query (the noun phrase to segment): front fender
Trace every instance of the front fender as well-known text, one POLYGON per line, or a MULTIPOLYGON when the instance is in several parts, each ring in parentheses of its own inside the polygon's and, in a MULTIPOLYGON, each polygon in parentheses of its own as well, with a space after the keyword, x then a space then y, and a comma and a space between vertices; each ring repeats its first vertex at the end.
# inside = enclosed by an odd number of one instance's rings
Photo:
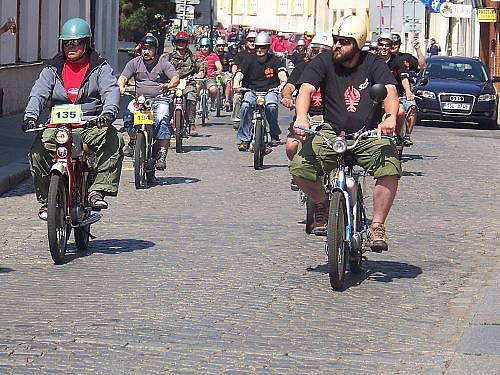
POLYGON ((50 173, 52 174, 53 172, 57 173, 61 175, 68 175, 68 172, 66 164, 61 162, 56 162, 51 168, 50 173))

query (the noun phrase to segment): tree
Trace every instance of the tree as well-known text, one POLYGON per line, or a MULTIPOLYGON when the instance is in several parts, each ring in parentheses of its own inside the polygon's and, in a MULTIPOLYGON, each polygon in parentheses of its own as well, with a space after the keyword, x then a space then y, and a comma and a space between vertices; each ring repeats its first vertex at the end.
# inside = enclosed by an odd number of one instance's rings
POLYGON ((120 20, 119 24, 120 40, 127 41, 138 41, 146 32, 153 32, 158 33, 159 30, 164 30, 166 21, 171 18, 175 18, 175 3, 166 1, 150 0, 120 0, 120 20))

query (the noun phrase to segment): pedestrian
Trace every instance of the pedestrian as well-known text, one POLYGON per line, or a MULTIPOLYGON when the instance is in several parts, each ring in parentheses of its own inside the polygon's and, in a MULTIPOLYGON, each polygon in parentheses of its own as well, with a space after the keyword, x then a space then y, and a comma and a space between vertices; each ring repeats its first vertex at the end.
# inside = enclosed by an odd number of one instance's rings
POLYGON ((439 55, 439 54, 441 51, 440 45, 436 44, 436 40, 433 38, 431 38, 429 47, 427 49, 427 53, 428 57, 435 55, 439 55))

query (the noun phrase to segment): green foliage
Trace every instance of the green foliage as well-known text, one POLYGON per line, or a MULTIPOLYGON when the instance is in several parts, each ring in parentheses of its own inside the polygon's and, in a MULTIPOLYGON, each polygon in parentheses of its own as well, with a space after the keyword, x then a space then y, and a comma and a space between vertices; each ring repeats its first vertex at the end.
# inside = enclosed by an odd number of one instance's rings
POLYGON ((175 4, 167 1, 149 0, 120 0, 120 21, 119 26, 120 36, 120 40, 127 41, 138 41, 146 32, 150 32, 164 27, 161 20, 155 17, 156 13, 162 15, 163 20, 174 17, 175 8, 175 4))

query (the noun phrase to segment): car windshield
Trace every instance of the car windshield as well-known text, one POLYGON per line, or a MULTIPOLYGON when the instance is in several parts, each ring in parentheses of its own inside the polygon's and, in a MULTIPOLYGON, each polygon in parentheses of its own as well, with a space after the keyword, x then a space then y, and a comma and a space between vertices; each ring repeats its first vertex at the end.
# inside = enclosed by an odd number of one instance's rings
POLYGON ((441 61, 430 63, 425 72, 425 75, 430 79, 439 79, 462 80, 484 82, 488 81, 487 75, 481 62, 461 63, 446 61, 441 61))

